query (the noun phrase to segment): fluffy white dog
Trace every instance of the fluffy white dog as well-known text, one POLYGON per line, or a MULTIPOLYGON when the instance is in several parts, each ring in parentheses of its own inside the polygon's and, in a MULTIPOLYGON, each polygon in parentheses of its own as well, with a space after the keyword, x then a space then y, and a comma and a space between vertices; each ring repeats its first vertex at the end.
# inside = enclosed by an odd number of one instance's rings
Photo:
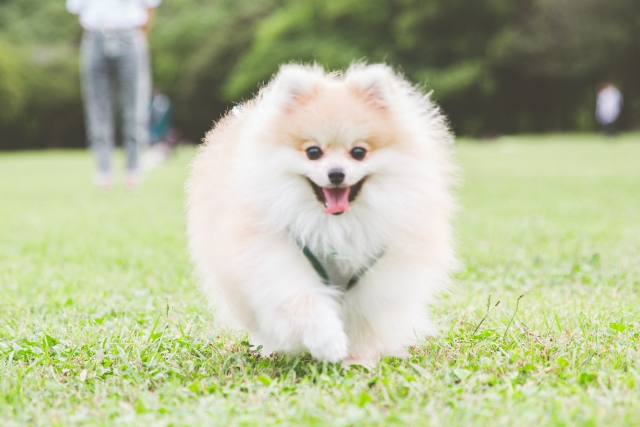
POLYGON ((437 106, 386 65, 352 65, 345 74, 326 73, 317 66, 285 65, 255 99, 220 120, 207 137, 195 160, 187 188, 188 231, 191 253, 208 299, 216 308, 220 319, 249 332, 251 344, 263 346, 263 352, 281 351, 291 353, 308 350, 314 358, 374 366, 382 355, 399 355, 432 329, 426 309, 446 283, 455 260, 449 223, 454 204, 449 189, 454 168, 450 156, 452 137, 437 106))

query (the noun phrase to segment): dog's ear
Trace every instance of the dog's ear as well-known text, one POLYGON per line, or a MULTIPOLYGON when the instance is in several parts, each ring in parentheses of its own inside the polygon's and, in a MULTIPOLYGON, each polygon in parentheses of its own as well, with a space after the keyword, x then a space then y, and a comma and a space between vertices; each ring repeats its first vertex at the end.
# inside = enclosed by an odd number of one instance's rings
POLYGON ((389 106, 395 91, 396 76, 392 69, 388 66, 383 64, 366 65, 360 64, 355 64, 348 69, 345 76, 345 81, 348 87, 358 95, 380 108, 385 108, 389 106))
POLYGON ((273 93, 279 105, 286 109, 290 109, 298 105, 302 104, 314 94, 318 87, 319 82, 324 72, 317 66, 306 66, 295 64, 282 65, 272 82, 273 93))

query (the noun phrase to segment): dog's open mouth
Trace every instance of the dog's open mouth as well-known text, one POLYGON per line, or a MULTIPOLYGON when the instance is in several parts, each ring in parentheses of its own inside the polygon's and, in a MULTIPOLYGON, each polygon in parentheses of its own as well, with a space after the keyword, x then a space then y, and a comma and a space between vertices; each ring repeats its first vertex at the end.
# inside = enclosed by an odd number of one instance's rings
POLYGON ((366 177, 353 185, 349 186, 328 188, 319 186, 309 179, 308 180, 312 187, 317 199, 325 206, 325 214, 339 215, 351 209, 350 205, 356 198, 366 178, 366 177))

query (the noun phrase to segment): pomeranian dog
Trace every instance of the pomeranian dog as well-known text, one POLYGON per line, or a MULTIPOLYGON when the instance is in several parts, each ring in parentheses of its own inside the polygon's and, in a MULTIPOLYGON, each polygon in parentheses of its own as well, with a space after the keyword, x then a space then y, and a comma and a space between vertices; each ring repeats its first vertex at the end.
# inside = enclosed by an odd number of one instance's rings
POLYGON ((284 65, 258 96, 225 116, 210 130, 193 164, 187 187, 187 219, 190 250, 205 293, 225 324, 248 331, 250 342, 267 355, 274 351, 293 353, 308 351, 315 359, 373 366, 384 355, 402 356, 408 347, 434 330, 427 316, 428 306, 446 284, 455 261, 449 221, 454 205, 450 189, 454 168, 450 154, 453 138, 439 109, 424 95, 386 65, 353 65, 344 73, 326 73, 318 66, 284 65))

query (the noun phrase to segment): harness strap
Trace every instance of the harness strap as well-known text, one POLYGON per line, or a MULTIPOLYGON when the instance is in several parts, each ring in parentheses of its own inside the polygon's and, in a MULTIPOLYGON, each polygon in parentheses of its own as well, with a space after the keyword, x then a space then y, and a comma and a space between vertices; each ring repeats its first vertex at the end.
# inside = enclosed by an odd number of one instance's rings
MULTIPOLYGON (((298 246, 302 249, 303 253, 310 263, 325 285, 331 285, 329 274, 325 268, 319 260, 308 247, 300 244, 297 239, 295 239, 298 246)), ((384 249, 378 254, 372 258, 354 274, 348 282, 345 290, 351 289, 384 254, 385 250, 384 249)))
POLYGON ((377 254, 374 258, 370 258, 368 262, 355 273, 348 283, 346 289, 347 290, 351 289, 370 268, 384 255, 385 251, 386 250, 382 250, 381 252, 377 254))
POLYGON ((320 262, 311 251, 307 246, 302 247, 303 253, 309 261, 316 272, 320 277, 325 285, 330 285, 329 275, 323 266, 320 262))

